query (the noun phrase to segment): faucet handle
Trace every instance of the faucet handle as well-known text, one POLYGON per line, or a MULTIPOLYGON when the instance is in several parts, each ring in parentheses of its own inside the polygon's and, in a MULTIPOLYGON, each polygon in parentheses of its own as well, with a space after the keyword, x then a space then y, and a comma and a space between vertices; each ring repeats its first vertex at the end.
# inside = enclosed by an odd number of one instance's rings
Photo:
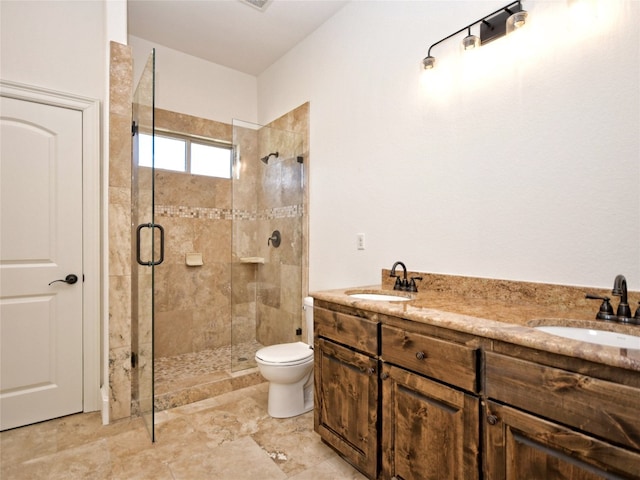
POLYGON ((416 280, 421 280, 424 278, 420 276, 415 276, 417 277, 411 277, 411 279, 408 287, 408 291, 411 292, 416 292, 418 291, 416 283, 416 280))
POLYGON ((601 296, 592 294, 586 294, 585 299, 595 299, 602 300, 602 303, 598 312, 595 319, 604 320, 615 320, 616 316, 614 315, 613 308, 610 303, 610 298, 605 296, 601 296))
POLYGON ((639 300, 638 305, 639 305, 635 313, 634 318, 636 323, 639 324, 640 324, 640 302, 639 300))
POLYGON ((396 278, 395 283, 393 289, 396 290, 403 290, 403 283, 399 275, 391 275, 391 276, 396 278))

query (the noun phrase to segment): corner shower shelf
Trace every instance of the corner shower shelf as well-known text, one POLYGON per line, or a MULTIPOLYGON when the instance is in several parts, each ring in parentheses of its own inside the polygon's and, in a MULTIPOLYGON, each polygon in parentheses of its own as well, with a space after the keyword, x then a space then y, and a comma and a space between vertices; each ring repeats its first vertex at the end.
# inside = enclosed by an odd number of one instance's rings
POLYGON ((262 257, 243 257, 239 259, 241 263, 254 264, 264 264, 266 260, 262 257))

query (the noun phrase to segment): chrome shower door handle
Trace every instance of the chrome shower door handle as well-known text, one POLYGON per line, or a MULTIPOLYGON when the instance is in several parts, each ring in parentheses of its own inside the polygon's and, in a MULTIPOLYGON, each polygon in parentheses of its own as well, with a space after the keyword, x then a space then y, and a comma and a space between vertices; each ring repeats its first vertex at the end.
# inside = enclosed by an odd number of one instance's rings
POLYGON ((136 259, 138 264, 145 266, 154 266, 159 265, 163 262, 164 258, 164 228, 158 224, 148 223, 138 225, 136 233, 136 259), (150 228, 152 229, 157 228, 160 233, 160 258, 156 261, 151 260, 149 261, 143 261, 141 258, 141 232, 143 228, 150 228))

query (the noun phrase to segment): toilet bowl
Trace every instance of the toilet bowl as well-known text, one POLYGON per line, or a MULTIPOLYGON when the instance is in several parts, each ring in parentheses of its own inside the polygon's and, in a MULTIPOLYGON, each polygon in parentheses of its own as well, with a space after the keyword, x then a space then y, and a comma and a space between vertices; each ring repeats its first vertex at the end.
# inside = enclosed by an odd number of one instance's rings
POLYGON ((307 329, 307 343, 297 342, 274 345, 262 348, 256 352, 255 359, 260 372, 265 379, 269 381, 268 408, 269 415, 275 418, 286 418, 296 416, 307 412, 313 409, 313 297, 306 297, 304 301, 305 317, 307 329))

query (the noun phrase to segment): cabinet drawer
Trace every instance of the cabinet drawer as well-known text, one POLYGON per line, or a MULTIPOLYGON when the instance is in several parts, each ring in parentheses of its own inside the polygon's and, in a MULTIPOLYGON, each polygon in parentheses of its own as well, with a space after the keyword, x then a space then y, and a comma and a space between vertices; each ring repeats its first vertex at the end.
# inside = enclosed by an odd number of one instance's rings
POLYGON ((355 316, 337 312, 318 307, 314 307, 314 334, 317 338, 324 337, 371 355, 378 355, 378 322, 355 316))
POLYGON ((473 392, 477 392, 477 349, 383 324, 381 338, 382 359, 386 362, 392 363, 418 373, 473 392))
POLYGON ((491 352, 486 352, 485 361, 485 387, 487 396, 491 398, 596 435, 613 442, 640 450, 640 393, 638 389, 560 369, 534 363, 491 352))

